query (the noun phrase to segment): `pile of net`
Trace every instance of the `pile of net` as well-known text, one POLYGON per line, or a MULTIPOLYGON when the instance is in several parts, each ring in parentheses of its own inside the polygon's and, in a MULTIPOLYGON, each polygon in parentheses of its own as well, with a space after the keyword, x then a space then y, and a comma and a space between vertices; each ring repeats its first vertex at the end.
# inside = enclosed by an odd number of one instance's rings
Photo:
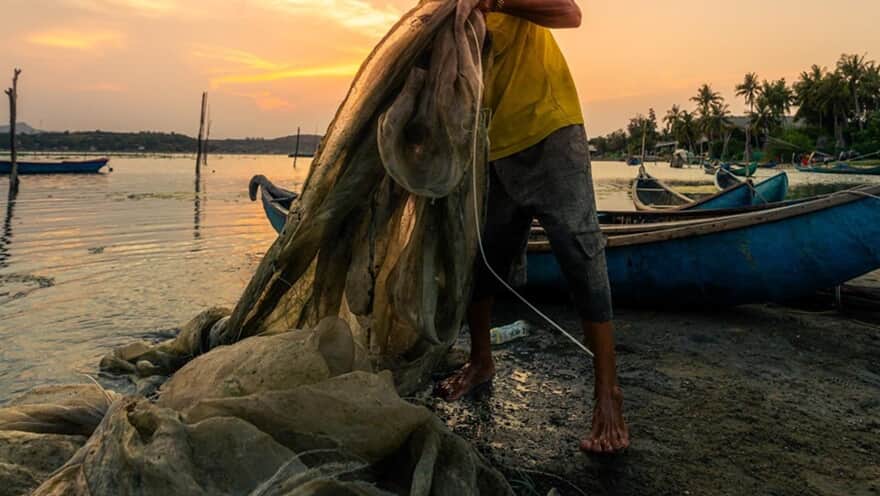
POLYGON ((472 0, 426 0, 401 18, 363 64, 323 141, 300 196, 294 202, 285 229, 268 251, 234 309, 210 308, 182 327, 175 339, 158 344, 136 343, 115 350, 101 361, 101 371, 136 377, 138 394, 123 397, 92 385, 38 390, 0 410, 0 496, 34 490, 34 494, 239 494, 243 495, 378 494, 510 494, 510 485, 463 440, 452 434, 430 411, 400 398, 422 386, 457 336, 469 296, 480 210, 485 196, 486 123, 480 113, 485 25, 472 0))

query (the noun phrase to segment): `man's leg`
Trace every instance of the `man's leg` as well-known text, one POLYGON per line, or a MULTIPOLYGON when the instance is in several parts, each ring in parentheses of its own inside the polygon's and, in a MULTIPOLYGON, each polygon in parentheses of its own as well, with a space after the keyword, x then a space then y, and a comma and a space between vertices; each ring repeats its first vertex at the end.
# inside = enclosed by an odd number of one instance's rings
MULTIPOLYGON (((437 393, 448 401, 457 401, 475 388, 490 381, 495 372, 490 340, 491 312, 496 292, 502 287, 491 273, 479 254, 475 264, 474 287, 472 299, 467 311, 467 319, 470 330, 471 348, 469 363, 453 375, 438 385, 437 393)), ((516 258, 521 255, 527 242, 532 220, 531 215, 519 208, 498 180, 494 164, 490 168, 486 221, 482 237, 486 254, 492 269, 503 277, 507 277, 516 258)))
POLYGON ((441 383, 439 387, 439 393, 446 401, 456 401, 477 387, 490 381, 495 373, 495 367, 491 349, 490 337, 491 311, 494 299, 490 296, 471 303, 467 311, 467 319, 470 330, 471 342, 471 348, 469 362, 455 374, 441 383))
POLYGON ((628 428, 623 417, 623 395, 617 381, 613 329, 612 322, 594 323, 586 321, 582 322, 586 342, 595 355, 594 366, 595 375, 594 396, 594 406, 591 433, 581 441, 580 446, 583 451, 597 453, 614 453, 629 447, 629 437, 628 428))
POLYGON ((520 202, 535 213, 542 225, 567 282, 580 317, 586 341, 595 354, 594 412, 591 433, 581 444, 581 448, 588 452, 607 453, 620 451, 629 445, 628 431, 622 414, 622 394, 617 382, 612 319, 613 314, 603 238, 598 222, 586 135, 582 127, 572 126, 558 131, 544 141, 541 156, 534 167, 515 176, 502 175, 500 179, 508 185, 510 191, 524 191, 520 202), (514 183, 523 183, 522 188, 514 183))

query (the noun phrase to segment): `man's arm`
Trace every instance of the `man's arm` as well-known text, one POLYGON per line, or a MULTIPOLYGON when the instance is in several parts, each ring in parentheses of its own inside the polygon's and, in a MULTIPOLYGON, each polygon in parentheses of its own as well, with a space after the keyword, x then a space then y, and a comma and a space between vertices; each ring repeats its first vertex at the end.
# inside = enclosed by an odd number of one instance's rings
POLYGON ((574 0, 481 0, 479 8, 485 11, 499 11, 506 14, 522 18, 542 26, 550 28, 575 28, 581 25, 581 12, 574 0))

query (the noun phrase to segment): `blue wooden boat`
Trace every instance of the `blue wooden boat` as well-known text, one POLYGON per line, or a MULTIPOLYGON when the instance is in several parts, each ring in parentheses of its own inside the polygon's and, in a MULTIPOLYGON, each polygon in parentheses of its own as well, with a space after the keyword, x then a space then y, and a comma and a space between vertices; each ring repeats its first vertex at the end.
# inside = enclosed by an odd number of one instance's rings
POLYGON ((267 217, 274 230, 280 233, 285 225, 292 201, 299 197, 296 193, 279 187, 275 185, 263 175, 256 175, 249 181, 249 196, 252 201, 256 201, 259 190, 260 199, 267 217))
POLYGON ((643 163, 641 158, 637 157, 629 157, 626 162, 628 166, 639 166, 643 163))
MULTIPOLYGON (((603 233, 608 237, 606 253, 614 303, 642 306, 724 306, 773 301, 791 301, 843 283, 880 267, 880 200, 869 195, 880 196, 880 186, 872 186, 806 199, 725 211, 619 212, 600 212, 603 233)), ((566 289, 565 279, 540 226, 534 226, 528 248, 528 287, 540 291, 566 289)), ((268 218, 277 232, 283 229, 289 207, 296 194, 275 186, 264 177, 258 175, 250 183, 251 198, 256 200, 258 188, 262 187, 261 199, 268 218)))
MULTIPOLYGON (((758 205, 768 203, 774 203, 784 201, 787 195, 789 184, 789 179, 787 173, 782 172, 752 185, 753 192, 752 205, 758 205)), ((734 185, 741 183, 751 181, 744 181, 720 168, 716 173, 715 180, 716 187, 720 190, 724 190, 734 185)))
MULTIPOLYGON (((61 161, 49 162, 17 161, 19 174, 83 174, 98 173, 109 161, 108 157, 82 161, 61 161)), ((11 174, 11 162, 7 160, 0 160, 0 174, 11 174)))
POLYGON ((827 174, 858 175, 880 175, 880 166, 870 167, 865 167, 853 166, 844 162, 839 162, 829 165, 796 166, 797 170, 801 172, 807 172, 827 174))
MULTIPOLYGON (((668 226, 655 231, 613 234, 608 236, 607 254, 609 273, 615 302, 648 305, 733 305, 771 301, 789 301, 810 295, 816 291, 834 287, 880 267, 880 200, 865 195, 880 195, 880 187, 875 186, 836 194, 779 208, 763 209, 749 213, 668 226)), ((530 242, 528 262, 529 286, 536 288, 564 288, 564 277, 546 241, 539 238, 530 242)))
POLYGON ((699 200, 694 200, 676 191, 658 179, 650 175, 642 168, 632 184, 632 198, 636 209, 641 211, 660 210, 702 210, 735 208, 751 205, 753 200, 753 195, 750 185, 746 183, 738 183, 712 196, 699 200))

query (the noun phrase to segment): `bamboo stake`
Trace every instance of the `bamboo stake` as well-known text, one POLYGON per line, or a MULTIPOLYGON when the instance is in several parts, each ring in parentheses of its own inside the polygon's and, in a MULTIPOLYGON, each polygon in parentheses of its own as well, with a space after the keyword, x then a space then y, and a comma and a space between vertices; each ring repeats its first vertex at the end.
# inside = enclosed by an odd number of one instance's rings
POLYGON ((210 110, 210 104, 207 107, 207 123, 205 135, 203 142, 202 162, 207 166, 208 148, 210 137, 211 132, 212 122, 210 110))
POLYGON ((197 150, 196 171, 196 175, 200 174, 200 170, 204 149, 204 142, 206 118, 207 106, 207 92, 203 92, 202 96, 201 109, 200 124, 197 141, 197 150))
POLYGON ((14 74, 11 88, 5 90, 9 100, 9 108, 10 126, 9 130, 10 142, 10 166, 11 164, 9 191, 9 197, 12 198, 17 194, 19 185, 18 172, 16 141, 17 102, 17 84, 21 69, 15 68, 14 74))
POLYGON ((294 157, 293 164, 293 168, 296 169, 296 164, 298 155, 299 155, 300 133, 300 127, 297 128, 297 133, 295 145, 294 157))

